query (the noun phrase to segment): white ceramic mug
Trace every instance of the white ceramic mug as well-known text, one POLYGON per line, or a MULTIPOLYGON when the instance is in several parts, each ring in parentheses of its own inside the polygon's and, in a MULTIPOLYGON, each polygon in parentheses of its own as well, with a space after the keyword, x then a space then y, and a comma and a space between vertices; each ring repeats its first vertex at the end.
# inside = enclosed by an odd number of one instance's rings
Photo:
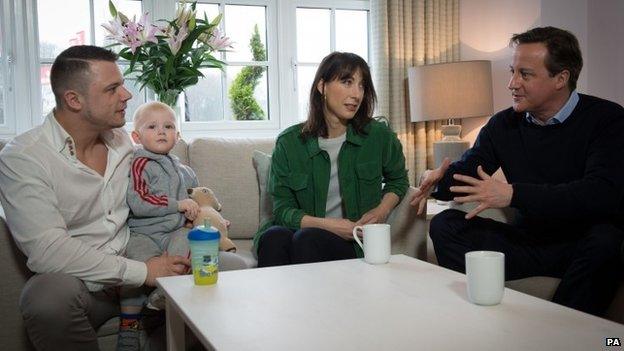
POLYGON ((473 251, 465 254, 465 260, 468 297, 471 302, 480 305, 495 305, 501 302, 504 292, 505 271, 504 258, 504 253, 492 251, 473 251))
POLYGON ((390 224, 367 224, 362 226, 356 226, 353 230, 353 236, 356 241, 364 251, 364 259, 367 263, 374 264, 383 264, 389 262, 391 251, 391 247, 390 224), (358 230, 361 230, 363 234, 363 244, 360 240, 358 234, 358 230))

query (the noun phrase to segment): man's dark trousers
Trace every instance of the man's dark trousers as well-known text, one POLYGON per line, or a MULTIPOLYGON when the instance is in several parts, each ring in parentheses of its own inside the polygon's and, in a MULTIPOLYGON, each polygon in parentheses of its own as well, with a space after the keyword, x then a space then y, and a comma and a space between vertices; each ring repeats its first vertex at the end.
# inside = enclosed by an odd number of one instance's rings
POLYGON ((539 232, 539 230, 528 230, 492 220, 478 217, 468 220, 464 218, 467 213, 454 209, 449 209, 435 216, 431 221, 430 234, 438 261, 441 266, 460 272, 465 273, 465 253, 474 250, 487 250, 503 252, 505 256, 505 280, 512 280, 535 276, 548 276, 562 279, 553 298, 553 302, 596 315, 602 315, 608 307, 621 280, 622 266, 620 259, 620 249, 624 236, 624 231, 610 223, 597 223, 553 236, 552 232, 539 232))

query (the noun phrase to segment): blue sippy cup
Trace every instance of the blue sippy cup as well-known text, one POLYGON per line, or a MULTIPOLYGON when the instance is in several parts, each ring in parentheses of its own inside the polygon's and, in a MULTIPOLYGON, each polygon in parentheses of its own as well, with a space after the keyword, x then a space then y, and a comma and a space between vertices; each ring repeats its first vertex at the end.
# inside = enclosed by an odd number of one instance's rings
POLYGON ((195 285, 207 285, 216 284, 218 277, 218 259, 220 234, 218 230, 211 226, 208 221, 202 225, 195 227, 188 233, 188 237, 191 255, 191 263, 195 285))

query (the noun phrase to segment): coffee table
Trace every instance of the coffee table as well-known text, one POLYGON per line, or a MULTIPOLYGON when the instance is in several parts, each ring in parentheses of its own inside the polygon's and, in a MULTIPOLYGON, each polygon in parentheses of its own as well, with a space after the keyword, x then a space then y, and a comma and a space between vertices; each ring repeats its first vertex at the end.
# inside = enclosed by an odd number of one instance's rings
POLYGON ((393 255, 388 264, 373 266, 360 259, 223 272, 215 286, 194 286, 191 275, 156 279, 167 295, 167 329, 169 350, 184 350, 184 324, 188 325, 206 348, 221 350, 506 350, 596 350, 605 348, 607 338, 617 338, 624 342, 624 326, 506 288, 502 304, 494 306, 476 306, 467 301, 464 275, 403 255, 393 255))

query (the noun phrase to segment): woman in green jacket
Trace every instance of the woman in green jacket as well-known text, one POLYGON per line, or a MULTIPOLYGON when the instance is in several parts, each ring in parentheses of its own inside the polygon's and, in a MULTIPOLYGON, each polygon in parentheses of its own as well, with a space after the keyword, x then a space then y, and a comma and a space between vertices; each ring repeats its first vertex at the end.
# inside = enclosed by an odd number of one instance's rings
POLYGON ((407 174, 401 145, 395 134, 385 124, 372 120, 376 96, 368 65, 360 56, 350 53, 334 52, 323 59, 317 71, 310 93, 310 107, 307 121, 286 129, 278 137, 272 158, 269 187, 273 200, 273 220, 256 233, 255 242, 259 267, 362 257, 362 252, 351 236, 354 226, 372 223, 383 223, 391 211, 406 193, 408 186, 407 174))

